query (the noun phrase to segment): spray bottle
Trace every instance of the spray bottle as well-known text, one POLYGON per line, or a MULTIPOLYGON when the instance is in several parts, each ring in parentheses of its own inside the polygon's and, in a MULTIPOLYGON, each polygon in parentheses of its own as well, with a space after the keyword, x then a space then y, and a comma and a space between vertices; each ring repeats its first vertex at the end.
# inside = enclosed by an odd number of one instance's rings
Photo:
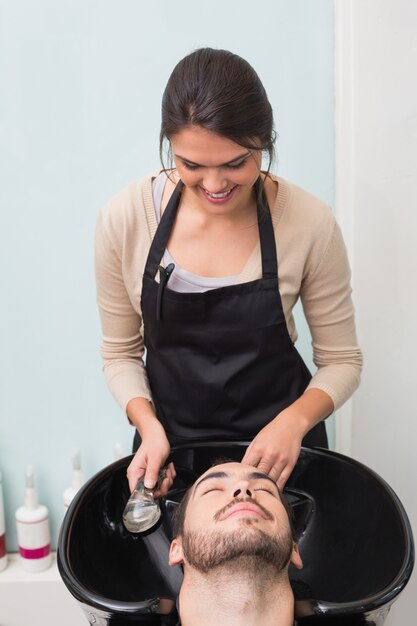
POLYGON ((49 525, 48 510, 45 505, 38 504, 37 494, 34 488, 33 477, 33 469, 31 465, 26 468, 26 485, 24 505, 18 508, 15 515, 16 521, 18 543, 22 566, 26 571, 33 572, 39 572, 48 568, 51 563, 50 534, 49 525))
POLYGON ((6 568, 7 564, 6 539, 5 525, 4 506, 2 487, 2 476, 0 471, 0 572, 6 568))
POLYGON ((66 511, 77 492, 84 482, 84 477, 81 468, 80 458, 80 454, 79 450, 75 450, 72 456, 72 461, 73 473, 71 486, 64 490, 63 495, 64 507, 66 511))

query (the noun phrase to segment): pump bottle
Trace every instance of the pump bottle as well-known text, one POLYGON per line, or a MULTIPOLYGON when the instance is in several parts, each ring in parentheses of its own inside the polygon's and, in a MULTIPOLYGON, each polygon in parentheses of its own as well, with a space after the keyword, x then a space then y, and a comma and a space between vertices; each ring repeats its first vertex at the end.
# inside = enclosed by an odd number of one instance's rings
POLYGON ((29 465, 26 469, 26 485, 24 505, 18 508, 15 515, 20 558, 23 569, 30 572, 40 572, 50 567, 51 561, 50 536, 48 510, 44 505, 39 504, 33 481, 33 468, 29 465))
POLYGON ((5 521, 4 508, 3 494, 2 489, 2 476, 0 471, 0 572, 6 568, 7 564, 6 539, 5 521))
POLYGON ((72 481, 71 486, 64 490, 63 494, 63 498, 65 511, 67 510, 72 500, 81 486, 83 485, 84 481, 83 473, 81 469, 80 454, 78 450, 75 450, 72 456, 72 464, 73 470, 72 481))

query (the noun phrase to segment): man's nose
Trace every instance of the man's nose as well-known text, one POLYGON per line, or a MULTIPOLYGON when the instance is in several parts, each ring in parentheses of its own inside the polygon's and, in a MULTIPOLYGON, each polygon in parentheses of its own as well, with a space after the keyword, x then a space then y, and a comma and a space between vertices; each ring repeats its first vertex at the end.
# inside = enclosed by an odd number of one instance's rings
POLYGON ((240 485, 236 487, 233 493, 233 497, 236 498, 240 496, 243 497, 249 496, 247 497, 252 497, 252 492, 248 484, 244 484, 246 485, 240 485))

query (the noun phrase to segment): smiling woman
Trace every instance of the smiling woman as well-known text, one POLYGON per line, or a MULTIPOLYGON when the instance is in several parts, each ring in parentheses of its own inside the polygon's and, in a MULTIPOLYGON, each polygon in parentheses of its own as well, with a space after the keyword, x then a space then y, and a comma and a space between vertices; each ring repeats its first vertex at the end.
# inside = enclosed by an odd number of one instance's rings
MULTIPOLYGON (((131 489, 144 474, 147 487, 155 486, 159 470, 169 456, 171 446, 196 439, 252 440, 242 460, 266 474, 282 488, 297 460, 301 445, 327 446, 324 420, 351 395, 359 382, 362 356, 356 340, 348 263, 340 231, 329 208, 303 190, 270 173, 275 136, 271 106, 258 75, 246 61, 228 51, 203 48, 182 59, 173 70, 163 96, 160 141, 161 159, 167 142, 171 163, 156 174, 133 183, 103 208, 98 219, 96 245, 97 292, 103 330, 102 352, 107 383, 136 429, 135 456, 127 472, 131 489), (297 336, 292 311, 300 297, 311 333, 317 370, 312 377, 294 346, 297 336), (262 156, 270 158, 266 172, 261 169, 262 156)), ((160 494, 168 490, 176 471, 171 461, 160 494)))

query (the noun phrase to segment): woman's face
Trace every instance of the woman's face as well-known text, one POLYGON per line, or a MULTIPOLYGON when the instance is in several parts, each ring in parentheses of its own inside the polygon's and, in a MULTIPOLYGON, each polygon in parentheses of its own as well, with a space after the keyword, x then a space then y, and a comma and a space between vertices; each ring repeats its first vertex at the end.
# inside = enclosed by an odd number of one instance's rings
POLYGON ((212 213, 228 213, 240 208, 246 208, 253 199, 253 186, 259 175, 261 164, 261 152, 247 149, 229 139, 220 136, 200 127, 191 126, 182 130, 171 138, 171 145, 176 168, 182 181, 203 209, 212 213))

